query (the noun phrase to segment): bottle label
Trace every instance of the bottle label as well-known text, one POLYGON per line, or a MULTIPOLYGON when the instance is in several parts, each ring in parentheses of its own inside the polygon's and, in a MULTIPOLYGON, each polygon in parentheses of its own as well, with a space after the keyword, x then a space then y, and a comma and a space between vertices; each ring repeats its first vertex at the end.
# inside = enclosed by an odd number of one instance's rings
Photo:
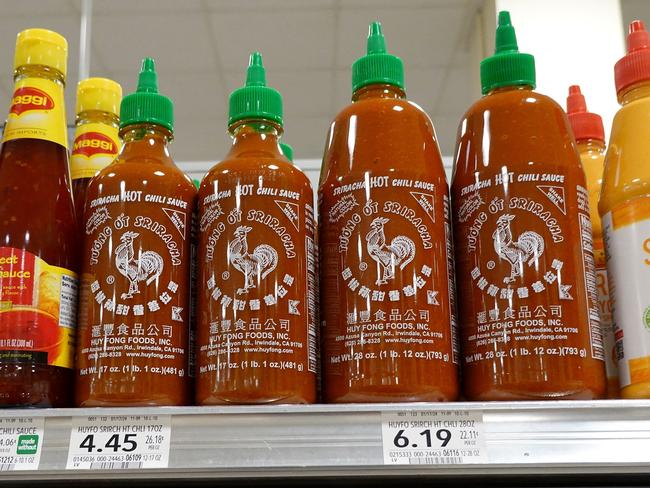
POLYGON ((650 198, 641 197, 616 207, 603 217, 603 228, 605 239, 610 296, 612 304, 614 322, 613 327, 616 344, 616 355, 618 362, 620 385, 624 387, 634 384, 650 382, 650 296, 647 292, 650 286, 650 198))
POLYGON ((70 368, 74 368, 74 356, 78 282, 76 273, 66 269, 49 265, 42 259, 26 251, 9 247, 0 247, 0 360, 5 362, 34 363, 70 368))
POLYGON ((202 237, 199 253, 203 268, 199 283, 202 304, 199 332, 200 375, 229 370, 222 377, 240 374, 245 370, 252 370, 252 374, 273 370, 288 370, 300 373, 317 373, 317 355, 316 274, 313 207, 304 200, 312 202, 312 195, 276 184, 260 175, 255 184, 231 184, 224 180, 216 180, 214 193, 205 197, 201 203, 199 229, 202 237))
POLYGON ((190 274, 190 239, 193 202, 178 196, 172 197, 156 193, 152 190, 131 189, 127 186, 120 192, 104 194, 87 202, 85 234, 86 232, 85 271, 82 277, 80 326, 78 355, 80 376, 107 374, 175 378, 189 376, 187 351, 189 330, 190 274))
POLYGON ((592 233, 587 190, 581 186, 568 187, 563 168, 547 165, 547 173, 504 171, 485 179, 479 179, 459 189, 456 202, 457 263, 463 298, 467 308, 463 307, 464 340, 464 361, 467 365, 526 357, 567 357, 605 359, 600 328, 592 233), (575 241, 577 247, 566 250, 575 241))
POLYGON ((40 78, 25 78, 16 82, 3 137, 3 142, 17 139, 30 138, 51 141, 67 148, 67 131, 63 90, 63 85, 51 80, 40 78))
POLYGON ((601 324, 604 346, 604 351, 606 370, 608 381, 608 398, 618 397, 618 370, 617 361, 616 344, 613 326, 612 305, 610 297, 607 270, 605 267, 596 267, 596 274, 601 324))
POLYGON ((450 291, 454 289, 447 189, 430 180, 375 174, 365 178, 346 177, 322 188, 322 271, 323 319, 326 326, 326 368, 330 374, 337 375, 347 371, 362 371, 367 366, 385 364, 396 365, 398 361, 428 364, 432 362, 455 364, 458 359, 458 343, 455 333, 455 312, 450 291))
POLYGON ((98 123, 89 123, 78 126, 76 131, 70 159, 71 176, 73 180, 81 178, 91 178, 96 175, 99 171, 111 163, 117 154, 120 146, 117 128, 106 124, 98 123))

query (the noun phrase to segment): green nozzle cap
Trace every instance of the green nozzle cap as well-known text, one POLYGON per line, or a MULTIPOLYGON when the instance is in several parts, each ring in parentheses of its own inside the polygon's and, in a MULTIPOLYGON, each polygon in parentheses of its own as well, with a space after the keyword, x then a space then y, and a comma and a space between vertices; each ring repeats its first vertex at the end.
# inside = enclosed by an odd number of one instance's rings
POLYGON ((535 62, 532 55, 519 52, 515 31, 511 23, 509 11, 500 11, 498 18, 498 25, 496 31, 495 54, 483 60, 480 65, 480 70, 482 93, 485 94, 498 87, 529 85, 534 88, 536 83, 535 62))
POLYGON ((280 143, 281 152, 289 161, 293 162, 293 149, 291 145, 284 143, 280 143))
POLYGON ((153 58, 145 58, 142 63, 142 67, 139 76, 137 88, 136 92, 130 94, 124 97, 121 103, 120 112, 120 128, 134 124, 149 123, 163 126, 173 132, 173 103, 171 99, 159 93, 158 88, 157 74, 155 70, 155 64, 153 58))
POLYGON ((193 179, 194 186, 198 189, 200 188, 200 184, 201 184, 200 180, 196 179, 193 179))
POLYGON ((382 30, 380 22, 374 22, 370 25, 367 43, 367 54, 355 61, 352 67, 352 90, 354 92, 363 87, 372 84, 389 84, 404 88, 404 72, 402 60, 398 57, 387 53, 385 40, 382 30))
POLYGON ((281 94, 273 88, 266 86, 265 70, 262 61, 262 55, 258 52, 253 52, 250 57, 245 86, 235 90, 231 93, 229 101, 229 125, 243 119, 266 119, 282 125, 283 108, 281 94))

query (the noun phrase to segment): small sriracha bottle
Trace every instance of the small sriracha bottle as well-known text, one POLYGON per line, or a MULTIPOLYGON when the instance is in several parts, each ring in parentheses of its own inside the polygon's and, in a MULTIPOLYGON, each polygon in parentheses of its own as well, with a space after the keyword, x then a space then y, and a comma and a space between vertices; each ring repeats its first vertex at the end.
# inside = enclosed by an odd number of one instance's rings
POLYGON ((314 240, 313 194, 308 178, 282 154, 278 143, 283 130, 281 93, 266 85, 261 54, 252 53, 245 86, 234 91, 230 97, 229 131, 234 143, 225 159, 215 165, 202 181, 199 194, 199 290, 197 404, 250 403, 313 403, 316 399, 316 274, 314 240))

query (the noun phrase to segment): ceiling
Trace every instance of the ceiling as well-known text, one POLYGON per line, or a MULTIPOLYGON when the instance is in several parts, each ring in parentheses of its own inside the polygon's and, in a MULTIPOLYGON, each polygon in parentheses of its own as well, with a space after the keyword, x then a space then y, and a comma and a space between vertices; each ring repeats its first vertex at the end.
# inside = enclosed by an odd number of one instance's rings
MULTIPOLYGON (((389 50, 404 60, 406 71, 406 87, 409 98, 423 107, 433 119, 444 154, 452 154, 457 125, 464 110, 480 95, 477 80, 473 80, 469 49, 471 30, 482 2, 475 0, 94 0, 91 33, 92 44, 90 74, 112 78, 121 83, 126 93, 134 90, 140 61, 145 55, 156 58, 161 91, 175 100, 176 137, 172 150, 177 161, 214 161, 223 157, 229 144, 226 128, 228 94, 243 83, 249 53, 255 49, 262 52, 267 70, 267 82, 283 93, 285 106, 285 139, 294 146, 297 159, 321 158, 326 133, 331 119, 350 99, 350 67, 353 61, 365 52, 365 40, 369 21, 382 20, 389 50)), ((13 48, 17 32, 27 27, 42 27, 56 30, 68 39, 70 52, 67 96, 68 122, 73 123, 74 90, 78 77, 81 0, 4 0, 0 21, 0 107, 7 107, 12 85, 13 48)))

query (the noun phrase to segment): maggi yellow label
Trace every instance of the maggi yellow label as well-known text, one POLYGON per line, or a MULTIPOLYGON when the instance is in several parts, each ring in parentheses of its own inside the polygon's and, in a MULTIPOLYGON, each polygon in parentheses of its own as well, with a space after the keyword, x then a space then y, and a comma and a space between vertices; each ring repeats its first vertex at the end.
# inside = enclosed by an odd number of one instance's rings
POLYGON ((8 117, 3 136, 3 142, 23 138, 32 138, 46 140, 57 143, 67 148, 67 135, 63 89, 63 85, 44 78, 26 78, 16 82, 8 117))
POLYGON ((88 123, 78 127, 76 131, 70 161, 72 179, 85 178, 90 178, 94 176, 102 169, 111 163, 117 154, 120 146, 117 128, 106 124, 98 123, 88 123))

